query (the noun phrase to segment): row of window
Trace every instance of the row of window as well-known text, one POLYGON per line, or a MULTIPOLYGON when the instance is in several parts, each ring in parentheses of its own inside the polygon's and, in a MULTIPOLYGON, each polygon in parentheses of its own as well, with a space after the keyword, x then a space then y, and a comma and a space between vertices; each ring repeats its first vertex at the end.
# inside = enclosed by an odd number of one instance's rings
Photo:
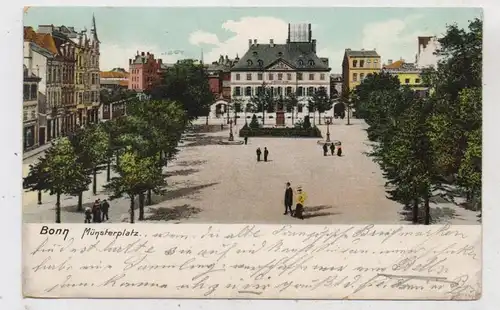
POLYGON ((23 88, 23 100, 27 101, 30 100, 37 100, 37 95, 38 89, 37 84, 34 84, 24 83, 23 88))
MULTIPOLYGON (((272 96, 279 96, 283 95, 283 91, 285 92, 284 95, 291 95, 294 91, 297 96, 311 96, 317 91, 326 91, 325 87, 314 88, 316 87, 297 87, 296 91, 294 88, 289 86, 290 87, 270 87, 269 90, 272 96)), ((256 95, 262 94, 263 90, 263 86, 256 87, 252 87, 249 86, 245 87, 234 87, 233 92, 233 96, 248 96, 248 97, 256 95)))
POLYGON ((25 108, 23 111, 23 121, 28 121, 35 120, 37 118, 37 114, 36 109, 29 109, 25 108))
MULTIPOLYGON (((258 61, 257 59, 257 65, 258 63, 259 67, 263 67, 264 65, 264 64, 263 60, 259 59, 258 61)), ((305 63, 302 59, 300 59, 297 61, 297 65, 300 66, 304 66, 304 62, 305 63)), ((250 58, 248 61, 247 59, 247 65, 250 66, 248 67, 253 66, 253 62, 250 58)), ((314 66, 315 64, 314 60, 309 60, 308 63, 309 66, 314 66)), ((277 56, 280 57, 282 57, 283 56, 281 52, 279 52, 277 56)), ((253 55, 254 57, 258 55, 258 53, 257 52, 253 52, 253 55)))
MULTIPOLYGON (((414 83, 417 84, 421 83, 421 79, 420 78, 416 78, 415 80, 414 78, 414 83)), ((410 84, 411 82, 412 81, 408 78, 405 79, 405 84, 410 84)))
MULTIPOLYGON (((378 59, 373 59, 373 62, 371 59, 367 59, 365 63, 365 60, 359 60, 359 68, 376 68, 378 65, 378 59)), ((358 67, 358 60, 356 59, 355 58, 352 62, 352 67, 358 67)))
POLYGON ((76 63, 77 67, 81 68, 89 65, 93 67, 99 67, 99 57, 98 57, 95 55, 83 55, 86 57, 82 57, 82 55, 78 55, 76 58, 76 63))
MULTIPOLYGON (((274 80, 275 74, 273 73, 269 73, 267 74, 268 80, 274 80)), ((284 74, 282 73, 277 73, 277 80, 283 80, 284 74)), ((252 81, 252 73, 246 73, 246 80, 250 81, 251 79, 252 81)), ((264 74, 262 73, 258 73, 257 76, 257 80, 263 80, 264 74)), ((310 73, 309 75, 308 73, 309 80, 313 80, 315 79, 315 75, 314 73, 310 73)), ((236 72, 235 76, 235 80, 241 80, 241 74, 236 72)), ((292 80, 292 74, 290 73, 286 73, 286 80, 292 80)), ((297 73, 297 80, 303 80, 303 74, 301 73, 297 73)), ((320 80, 325 80, 325 74, 321 72, 320 76, 320 80)))
POLYGON ((77 95, 77 104, 89 103, 90 102, 95 102, 99 101, 99 98, 100 96, 98 91, 84 91, 82 92, 78 92, 77 95))

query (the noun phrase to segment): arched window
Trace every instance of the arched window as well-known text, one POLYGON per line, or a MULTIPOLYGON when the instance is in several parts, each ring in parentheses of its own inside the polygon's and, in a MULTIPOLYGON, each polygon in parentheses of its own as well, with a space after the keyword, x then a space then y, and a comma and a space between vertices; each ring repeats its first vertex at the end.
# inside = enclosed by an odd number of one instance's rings
POLYGON ((250 86, 249 86, 245 88, 245 96, 251 96, 252 94, 252 90, 250 86))
POLYGON ((307 95, 310 96, 312 96, 314 93, 314 87, 308 87, 307 91, 307 95))
POLYGON ((258 65, 261 67, 263 67, 263 62, 260 58, 258 61, 258 65))
POLYGON ((324 87, 319 87, 318 90, 319 92, 326 93, 326 91, 324 87))
POLYGON ((283 55, 283 53, 282 52, 278 52, 277 56, 280 57, 284 56, 283 55))
POLYGON ((252 66, 253 64, 252 60, 247 60, 247 64, 248 66, 252 66))
POLYGON ((304 93, 303 86, 302 88, 301 86, 297 88, 297 96, 304 96, 304 95, 303 91, 304 93))
POLYGON ((301 66, 305 65, 304 64, 303 60, 299 59, 298 61, 298 65, 301 66))
POLYGON ((286 95, 290 95, 292 92, 292 87, 288 86, 287 88, 286 86, 286 95))
POLYGON ((241 96, 241 89, 240 87, 236 87, 235 86, 233 95, 236 96, 241 96))
POLYGON ((282 95, 282 87, 277 87, 277 95, 280 96, 282 95))
POLYGON ((353 60, 353 67, 357 67, 357 63, 358 61, 357 60, 353 60))
POLYGON ((257 51, 255 51, 251 54, 253 54, 253 56, 257 56, 258 55, 257 51))
POLYGON ((316 63, 312 60, 309 60, 309 64, 310 66, 314 66, 315 64, 316 63))

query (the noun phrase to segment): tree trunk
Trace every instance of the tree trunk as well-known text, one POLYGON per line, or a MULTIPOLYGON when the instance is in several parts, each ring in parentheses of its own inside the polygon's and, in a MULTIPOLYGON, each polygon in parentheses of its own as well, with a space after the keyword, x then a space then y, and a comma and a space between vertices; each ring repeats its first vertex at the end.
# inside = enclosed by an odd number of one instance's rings
POLYGON ((262 124, 265 125, 265 110, 263 107, 262 113, 263 117, 262 120, 262 124))
POLYGON ((313 126, 314 128, 316 124, 315 123, 315 111, 313 111, 313 126))
POLYGON ((39 190, 37 194, 38 202, 37 201, 38 205, 40 205, 42 204, 42 192, 39 190))
POLYGON ((60 198, 61 194, 59 193, 57 193, 56 196, 56 223, 61 223, 61 213, 60 198))
POLYGON ((319 125, 321 125, 321 112, 318 111, 318 115, 319 125))
POLYGON ((209 124, 209 115, 207 115, 206 118, 206 126, 210 125, 209 124))
POLYGON ((152 191, 150 188, 147 192, 147 196, 146 205, 152 205, 152 191))
POLYGON ((83 192, 80 192, 78 195, 78 201, 77 208, 77 212, 82 212, 83 210, 83 192))
POLYGON ((97 173, 97 169, 95 167, 93 170, 93 182, 92 187, 93 195, 96 195, 97 193, 97 176, 96 178, 97 173))
POLYGON ((140 193, 139 196, 139 221, 143 221, 144 219, 144 206, 145 198, 144 193, 140 193))
POLYGON ((291 114, 293 115, 291 115, 292 119, 292 127, 294 124, 294 114, 295 110, 294 112, 295 108, 293 106, 292 109, 291 113, 292 112, 291 114))
POLYGON ((130 223, 134 223, 135 217, 135 196, 131 196, 130 199, 130 223))
POLYGON ((424 204, 425 220, 424 224, 427 225, 431 224, 430 223, 430 210, 429 199, 429 195, 426 195, 424 199, 424 204))
POLYGON ((350 125, 350 107, 348 104, 347 111, 347 125, 350 125))
POLYGON ((417 224, 418 222, 418 213, 419 203, 418 199, 415 199, 413 203, 412 214, 412 222, 413 224, 417 224))
POLYGON ((111 172, 111 160, 112 159, 108 158, 107 163, 107 182, 111 181, 110 180, 111 172))

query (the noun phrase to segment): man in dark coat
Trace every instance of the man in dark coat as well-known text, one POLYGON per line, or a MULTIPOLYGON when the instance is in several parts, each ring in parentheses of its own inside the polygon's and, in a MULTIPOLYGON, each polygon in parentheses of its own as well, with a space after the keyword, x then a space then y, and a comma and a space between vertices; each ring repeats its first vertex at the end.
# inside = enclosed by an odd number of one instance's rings
POLYGON ((104 221, 109 220, 109 216, 108 213, 110 205, 109 204, 105 198, 101 205, 102 215, 102 220, 104 221))
POLYGON ((290 215, 293 215, 292 210, 291 208, 293 204, 293 190, 292 190, 290 182, 287 182, 286 184, 285 197, 284 196, 285 211, 284 215, 288 215, 288 211, 290 211, 290 215))
POLYGON ((99 200, 96 200, 93 206, 92 211, 92 221, 95 223, 100 223, 101 221, 101 211, 100 204, 99 200))
POLYGON ((266 163, 268 158, 269 152, 267 148, 266 146, 264 149, 264 160, 266 163))
POLYGON ((323 146, 323 150, 324 156, 327 156, 328 148, 326 142, 323 146))
POLYGON ((256 151, 257 157, 257 161, 260 162, 260 157, 262 152, 261 151, 260 147, 258 147, 256 151))
POLYGON ((331 143, 330 145, 331 155, 334 156, 335 154, 335 147, 334 143, 331 143))
POLYGON ((247 145, 248 140, 248 136, 245 136, 244 139, 244 144, 247 145))

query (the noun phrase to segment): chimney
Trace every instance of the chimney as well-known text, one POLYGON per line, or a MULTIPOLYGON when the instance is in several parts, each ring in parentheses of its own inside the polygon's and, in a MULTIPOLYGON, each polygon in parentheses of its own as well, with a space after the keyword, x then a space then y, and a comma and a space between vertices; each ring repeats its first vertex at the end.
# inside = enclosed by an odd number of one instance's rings
POLYGON ((315 54, 316 52, 316 39, 313 39, 312 42, 312 49, 315 54))
POLYGON ((364 51, 364 48, 362 48, 361 51, 364 51))
POLYGON ((310 23, 308 25, 308 42, 311 42, 312 38, 312 27, 310 23))
POLYGON ((252 45, 252 39, 249 39, 249 49, 252 45))
POLYGON ((253 43, 255 44, 253 45, 257 45, 257 39, 254 39, 253 43))
POLYGON ((273 47, 274 47, 274 40, 272 39, 270 39, 270 46, 273 47))
POLYGON ((290 43, 291 28, 290 22, 288 25, 288 36, 286 42, 286 43, 290 43))
POLYGON ((129 59, 129 65, 133 64, 132 63, 132 59, 129 59))
POLYGON ((388 65, 390 65, 394 62, 393 61, 392 59, 388 59, 388 65))
POLYGON ((141 56, 145 56, 145 53, 143 52, 141 52, 141 56))

